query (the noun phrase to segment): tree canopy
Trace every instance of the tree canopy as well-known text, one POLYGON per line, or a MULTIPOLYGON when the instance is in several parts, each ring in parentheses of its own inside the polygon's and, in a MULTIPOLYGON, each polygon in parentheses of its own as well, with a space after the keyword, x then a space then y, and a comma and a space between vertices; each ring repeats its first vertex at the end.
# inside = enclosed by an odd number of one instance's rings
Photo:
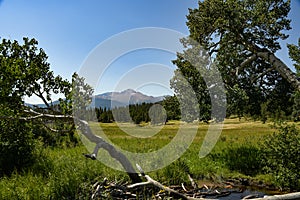
POLYGON ((0 159, 0 174, 5 173, 9 173, 15 168, 20 169, 32 161, 35 143, 35 138, 42 138, 45 144, 52 144, 57 132, 67 132, 71 140, 75 141, 74 134, 75 126, 74 122, 71 118, 66 116, 72 113, 72 108, 80 108, 78 98, 73 98, 79 96, 80 87, 84 88, 85 94, 81 94, 82 97, 88 97, 92 91, 77 74, 73 75, 72 79, 73 84, 67 80, 63 80, 62 76, 55 76, 47 61, 47 56, 43 49, 37 47, 38 42, 34 39, 23 38, 23 45, 16 41, 3 39, 0 45, 0 117, 0 127, 1 131, 0 136, 0 141, 1 157, 5 160, 0 159), (37 107, 29 105, 24 102, 25 97, 30 97, 35 95, 44 102, 44 107, 37 107), (63 97, 55 105, 51 95, 60 93, 63 97), (73 103, 77 103, 76 107, 73 103))
MULTIPOLYGON (((290 22, 292 21, 287 17, 290 10, 290 0, 265 0, 259 1, 247 0, 243 1, 235 0, 205 0, 199 2, 199 7, 194 9, 190 9, 187 18, 187 24, 190 33, 189 38, 182 39, 182 42, 187 49, 194 48, 192 43, 196 42, 206 50, 216 64, 222 76, 227 91, 228 113, 234 112, 240 115, 247 112, 253 116, 261 114, 262 103, 268 101, 268 109, 273 111, 281 106, 285 113, 291 114, 291 110, 284 110, 284 107, 291 107, 294 90, 300 90, 300 82, 297 74, 291 71, 289 67, 282 62, 275 54, 281 47, 279 41, 284 40, 289 36, 285 33, 291 29, 290 22)), ((195 79, 199 82, 194 85, 191 81, 190 83, 194 88, 199 87, 204 91, 208 88, 207 83, 203 83, 203 74, 199 74, 195 73, 195 67, 185 58, 178 54, 177 60, 173 61, 187 80, 195 79)), ((299 48, 295 45, 289 45, 290 57, 296 62, 295 66, 299 71, 299 48)), ((210 105, 208 99, 204 105, 210 105)), ((173 79, 177 79, 177 74, 173 79)), ((173 84, 176 90, 177 86, 173 84)))
MULTIPOLYGON (((88 114, 86 110, 91 101, 93 92, 93 88, 85 83, 85 79, 74 72, 72 78, 72 82, 63 79, 59 76, 55 76, 47 61, 47 56, 43 49, 37 49, 38 42, 34 39, 23 38, 24 44, 20 44, 16 41, 12 41, 4 39, 0 45, 0 109, 0 116, 1 120, 0 125, 0 159, 0 175, 10 173, 15 169, 20 169, 30 163, 33 154, 35 141, 33 133, 42 127, 54 133, 69 133, 71 140, 74 140, 74 135, 75 125, 80 131, 90 142, 95 143, 95 148, 92 154, 87 154, 86 157, 96 159, 99 148, 104 148, 114 158, 119 161, 130 177, 133 182, 140 182, 140 178, 135 172, 135 170, 125 155, 116 150, 114 146, 108 143, 100 137, 94 134, 88 125, 86 118, 88 114), (44 103, 46 107, 32 107, 25 104, 24 100, 25 96, 29 97, 33 95, 39 97, 44 103), (54 104, 51 95, 59 93, 63 95, 58 104, 54 104)), ((38 130, 36 134, 41 134, 38 130)))

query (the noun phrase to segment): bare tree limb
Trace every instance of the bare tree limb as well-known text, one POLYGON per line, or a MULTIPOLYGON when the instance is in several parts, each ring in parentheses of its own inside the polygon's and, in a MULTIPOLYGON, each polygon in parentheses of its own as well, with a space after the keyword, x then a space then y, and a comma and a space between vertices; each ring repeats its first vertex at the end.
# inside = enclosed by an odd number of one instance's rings
POLYGON ((258 56, 269 62, 280 75, 285 79, 296 89, 300 91, 300 81, 294 72, 293 72, 277 57, 271 52, 265 49, 260 52, 257 53, 257 57, 258 56))
POLYGON ((44 123, 41 124, 44 126, 44 127, 52 132, 59 133, 69 133, 75 128, 75 124, 73 124, 71 128, 68 130, 60 130, 54 129, 48 126, 44 123))
POLYGON ((273 69, 275 70, 285 79, 296 89, 300 92, 300 80, 294 72, 292 72, 290 68, 284 63, 272 52, 267 49, 263 48, 260 47, 254 44, 248 44, 244 43, 244 44, 250 51, 254 53, 254 54, 249 57, 241 63, 240 68, 239 66, 236 70, 236 75, 238 75, 240 70, 244 69, 246 65, 253 61, 259 57, 266 61, 270 63, 273 69))
POLYGON ((293 200, 300 199, 300 192, 296 192, 294 193, 285 194, 281 195, 267 196, 266 196, 263 198, 257 198, 251 200, 293 200))
POLYGON ((188 174, 188 177, 194 189, 197 189, 198 187, 197 183, 194 181, 190 174, 188 174))
POLYGON ((78 119, 75 118, 75 122, 76 120, 79 125, 79 128, 83 135, 85 135, 90 141, 95 143, 96 145, 92 154, 91 155, 92 159, 94 156, 96 159, 99 149, 101 148, 105 149, 110 155, 112 157, 119 161, 122 166, 129 176, 134 183, 141 182, 141 180, 130 162, 126 156, 115 148, 114 146, 108 143, 102 138, 99 136, 93 134, 92 131, 88 125, 88 122, 78 119))
MULTIPOLYGON (((147 181, 148 182, 135 183, 137 184, 130 185, 126 187, 129 188, 133 188, 141 186, 149 185, 150 184, 155 186, 161 189, 170 193, 170 195, 174 197, 174 198, 178 198, 186 200, 201 200, 205 198, 196 198, 190 197, 178 192, 178 191, 172 189, 163 185, 157 181, 153 179, 148 175, 144 174, 144 172, 142 171, 140 172, 145 175, 142 176, 145 177, 147 181)), ((138 169, 143 169, 137 164, 136 164, 138 169)), ((208 200, 207 198, 206 200, 208 200)))
POLYGON ((137 183, 142 181, 141 179, 136 172, 134 168, 126 156, 115 148, 112 144, 108 143, 101 137, 94 134, 93 133, 89 126, 87 121, 80 119, 70 115, 60 115, 52 114, 40 113, 31 109, 27 110, 25 110, 25 113, 32 114, 32 116, 24 117, 19 117, 15 118, 8 116, 0 116, 0 119, 18 119, 26 121, 35 120, 40 118, 55 119, 61 119, 68 120, 68 121, 72 120, 77 124, 79 129, 84 136, 92 142, 96 144, 96 145, 92 154, 91 155, 87 155, 85 156, 92 159, 96 159, 99 149, 102 148, 106 150, 110 155, 112 158, 116 159, 120 163, 131 179, 134 183, 137 183))

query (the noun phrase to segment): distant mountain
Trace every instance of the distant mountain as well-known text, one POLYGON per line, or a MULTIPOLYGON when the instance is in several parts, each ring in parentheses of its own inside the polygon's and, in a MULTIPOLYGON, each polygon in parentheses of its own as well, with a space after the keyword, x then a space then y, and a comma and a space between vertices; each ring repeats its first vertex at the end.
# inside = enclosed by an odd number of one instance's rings
MULTIPOLYGON (((153 103, 158 102, 163 100, 165 96, 161 96, 157 97, 149 96, 131 89, 129 89, 119 92, 108 92, 101 94, 95 95, 92 102, 91 107, 100 107, 109 109, 117 107, 122 107, 126 106, 130 104, 140 104, 144 102, 147 103, 153 103)), ((45 107, 45 105, 43 104, 36 104, 35 106, 41 107, 45 107)), ((58 101, 54 101, 53 104, 55 104, 59 103, 58 101)), ((26 102, 26 105, 31 106, 33 106, 33 104, 27 104, 26 102)))
POLYGON ((92 105, 94 107, 100 107, 104 108, 105 107, 110 109, 116 107, 120 107, 125 106, 131 104, 140 104, 144 102, 147 103, 153 103, 161 101, 164 99, 164 96, 155 97, 146 95, 140 92, 130 89, 128 89, 121 92, 109 92, 101 94, 95 96, 92 105))

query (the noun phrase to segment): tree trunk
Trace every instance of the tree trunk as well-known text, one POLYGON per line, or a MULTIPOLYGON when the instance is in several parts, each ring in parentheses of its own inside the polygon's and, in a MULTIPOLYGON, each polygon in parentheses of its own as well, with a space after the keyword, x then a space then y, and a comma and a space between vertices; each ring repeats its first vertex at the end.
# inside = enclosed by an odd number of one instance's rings
POLYGON ((256 48, 258 53, 256 55, 261 58, 265 60, 270 63, 275 70, 285 79, 297 90, 300 91, 300 81, 298 76, 293 72, 292 72, 290 68, 285 64, 277 57, 273 53, 266 49, 259 48, 257 45, 256 48))
MULTIPOLYGON (((131 163, 123 153, 119 151, 112 145, 108 143, 102 138, 101 137, 94 134, 93 133, 89 126, 87 121, 68 115, 57 115, 41 113, 35 111, 31 109, 27 110, 24 111, 28 114, 30 114, 33 116, 23 117, 18 118, 26 121, 31 120, 35 120, 40 118, 57 119, 72 120, 80 127, 78 128, 84 136, 88 138, 89 141, 95 143, 96 145, 94 149, 93 154, 85 157, 88 157, 94 159, 96 159, 99 149, 101 148, 105 149, 108 153, 122 165, 125 171, 126 171, 133 183, 138 183, 142 181, 138 174, 131 163)), ((14 119, 11 117, 4 117, 8 119, 14 119)), ((0 119, 3 118, 0 115, 0 119)))
POLYGON ((77 119, 75 119, 75 121, 79 126, 79 128, 83 135, 84 135, 92 142, 96 144, 93 153, 90 157, 94 159, 96 159, 98 151, 101 148, 105 149, 110 155, 112 157, 118 161, 123 167, 125 171, 126 171, 133 183, 138 183, 142 181, 138 174, 135 170, 133 166, 126 156, 115 148, 114 146, 108 143, 99 136, 93 134, 87 122, 83 120, 77 119))

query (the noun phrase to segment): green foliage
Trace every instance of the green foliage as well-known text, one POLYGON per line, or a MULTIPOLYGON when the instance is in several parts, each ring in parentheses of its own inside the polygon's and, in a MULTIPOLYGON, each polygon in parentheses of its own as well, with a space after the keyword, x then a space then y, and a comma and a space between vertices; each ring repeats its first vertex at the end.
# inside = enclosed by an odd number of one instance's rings
POLYGON ((25 96, 31 96, 34 94, 42 99, 47 106, 50 104, 46 101, 51 101, 51 92, 56 94, 60 92, 64 94, 69 92, 69 84, 59 76, 54 77, 54 72, 50 71, 50 66, 47 60, 47 56, 43 49, 37 49, 38 42, 34 39, 23 38, 24 44, 20 44, 16 41, 12 41, 4 39, 0 45, 0 78, 0 97, 4 98, 8 97, 14 99, 20 98, 25 96))
POLYGON ((172 96, 166 96, 162 103, 163 106, 166 111, 167 116, 167 120, 179 120, 181 117, 180 104, 176 96, 176 95, 172 96))
POLYGON ((34 154, 35 143, 31 129, 31 124, 23 121, 17 120, 12 121, 10 120, 1 120, 0 123, 0 176, 7 175, 11 174, 14 170, 20 170, 32 164, 35 159, 34 154))
POLYGON ((235 114, 240 118, 244 116, 248 111, 247 107, 248 107, 249 102, 249 98, 247 93, 237 85, 234 85, 230 90, 229 88, 227 100, 228 98, 227 116, 229 116, 233 114, 235 114))
MULTIPOLYGON (((199 1, 199 7, 194 9, 190 9, 187 18, 187 24, 190 34, 189 38, 182 39, 183 47, 190 48, 183 53, 178 53, 177 60, 173 61, 178 68, 175 72, 175 76, 171 81, 171 85, 178 96, 185 95, 186 85, 183 79, 184 77, 192 87, 196 94, 201 109, 200 113, 204 113, 206 117, 209 116, 210 106, 210 99, 207 93, 207 85, 195 67, 193 58, 186 56, 186 53, 194 51, 199 52, 199 47, 194 45, 189 41, 193 40, 203 47, 215 59, 214 62, 221 74, 227 90, 228 116, 232 114, 240 116, 249 115, 255 118, 261 118, 261 105, 265 106, 265 114, 275 114, 272 116, 263 116, 263 118, 270 117, 275 118, 280 115, 289 116, 291 113, 293 87, 288 81, 295 78, 288 77, 286 81, 284 72, 274 68, 274 63, 256 54, 260 52, 269 52, 271 55, 280 49, 279 40, 285 40, 288 36, 283 32, 290 29, 290 21, 287 17, 290 10, 290 0, 266 0, 256 1, 248 0, 244 1, 234 0, 230 1, 216 0, 199 1), (179 71, 183 77, 180 78, 179 71)), ((291 58, 296 62, 299 60, 299 47, 293 45, 289 45, 290 53, 291 58)), ((200 58, 196 61, 201 63, 200 58)))
POLYGON ((187 17, 188 20, 187 25, 189 29, 191 37, 202 45, 204 45, 211 50, 220 50, 223 58, 226 63, 234 64, 233 66, 237 67, 237 61, 241 59, 237 57, 231 57, 238 53, 247 54, 247 51, 243 51, 250 47, 254 43, 269 49, 273 52, 280 49, 278 39, 286 39, 287 35, 283 34, 282 30, 290 30, 290 20, 286 18, 290 10, 290 1, 278 0, 270 0, 254 1, 250 0, 244 1, 234 0, 230 1, 216 0, 205 0, 199 2, 199 8, 194 9, 190 9, 190 13, 187 17), (216 42, 213 36, 216 36, 220 41, 220 43, 216 42))
POLYGON ((294 64, 298 77, 300 74, 300 37, 298 40, 298 45, 289 44, 288 47, 289 51, 289 55, 291 59, 295 62, 294 64))
POLYGON ((300 156, 299 152, 300 146, 300 131, 294 126, 285 125, 280 127, 279 133, 275 133, 271 136, 268 136, 265 140, 262 145, 263 160, 266 172, 271 173, 274 177, 276 182, 280 187, 284 188, 288 188, 292 190, 300 190, 300 176, 299 172, 300 160, 300 156))
POLYGON ((100 116, 98 119, 99 122, 108 123, 110 123, 114 121, 113 116, 111 111, 110 110, 108 111, 104 111, 100 116))
POLYGON ((148 114, 149 110, 154 104, 152 103, 141 103, 143 104, 139 104, 129 105, 127 109, 127 113, 129 110, 130 122, 134 121, 133 122, 136 124, 140 124, 142 122, 149 122, 150 120, 150 118, 148 114))
POLYGON ((86 112, 87 109, 90 105, 92 101, 92 95, 94 91, 92 87, 89 85, 85 83, 85 79, 82 77, 78 77, 80 76, 76 73, 75 72, 72 76, 72 87, 69 87, 69 92, 65 94, 66 98, 65 100, 60 99, 60 108, 62 113, 65 114, 72 114, 78 118, 81 119, 86 119, 87 117, 88 112, 86 112))
MULTIPOLYGON (((291 59, 295 62, 294 64, 298 78, 300 75, 300 37, 298 40, 298 45, 294 45, 290 44, 288 45, 289 51, 289 55, 291 59)), ((293 106, 292 117, 295 121, 299 121, 300 119, 300 92, 298 91, 296 91, 293 96, 294 102, 293 106)))
MULTIPOLYGON (((216 70, 215 66, 209 56, 208 52, 197 44, 192 40, 184 38, 181 41, 186 49, 181 53, 177 53, 177 59, 172 61, 172 62, 179 68, 175 70, 174 75, 170 81, 171 88, 173 88, 177 98, 180 104, 181 114, 181 119, 184 121, 191 122, 195 120, 205 121, 206 122, 211 119, 211 101, 210 94, 208 88, 211 87, 215 87, 218 82, 214 82, 215 77, 214 70, 216 70)), ((217 97, 221 99, 223 97, 217 97)))
POLYGON ((104 176, 112 180, 113 180, 116 175, 120 180, 125 175, 120 172, 114 171, 104 167, 101 163, 86 159, 81 153, 85 151, 85 147, 82 146, 78 147, 65 149, 55 148, 38 148, 40 155, 38 161, 21 173, 14 173, 9 177, 4 177, 0 179, 0 199, 28 199, 32 200, 47 199, 90 199, 91 195, 87 189, 85 193, 81 192, 86 184, 90 185, 94 182, 103 180, 104 176), (106 173, 105 175, 101 173, 106 173))
MULTIPOLYGON (((112 110, 105 108, 97 108, 89 110, 87 111, 90 112, 95 112, 95 116, 98 120, 98 122, 109 123, 116 121, 117 122, 132 122, 136 124, 140 124, 141 122, 145 122, 147 123, 151 121, 152 124, 161 124, 166 122, 167 120, 167 112, 174 112, 174 110, 171 111, 171 107, 174 108, 174 106, 177 107, 177 105, 174 105, 168 104, 168 106, 165 106, 167 104, 160 103, 162 102, 156 103, 144 103, 146 102, 139 104, 132 104, 127 106, 114 108, 112 110), (164 108, 167 107, 168 111, 164 108)), ((176 116, 171 115, 170 114, 169 119, 174 119, 172 118, 176 116)))
POLYGON ((266 122, 268 118, 268 114, 269 114, 267 110, 267 103, 262 103, 261 106, 261 120, 263 123, 267 123, 266 122))
POLYGON ((151 124, 156 125, 161 124, 165 124, 167 120, 167 118, 166 111, 162 105, 158 104, 153 104, 155 105, 151 106, 148 112, 149 117, 151 120, 151 124))
POLYGON ((292 119, 295 121, 299 121, 300 119, 300 92, 296 91, 298 92, 295 92, 293 97, 294 101, 292 114, 292 119))
POLYGON ((0 175, 10 173, 14 170, 20 170, 34 160, 33 155, 35 148, 34 144, 38 141, 43 141, 45 146, 50 145, 61 145, 70 146, 78 143, 78 139, 74 135, 75 126, 73 121, 69 116, 62 119, 64 115, 71 115, 72 111, 76 114, 80 113, 88 104, 93 90, 89 85, 85 84, 84 79, 79 77, 76 73, 72 76, 72 84, 68 81, 59 76, 54 76, 54 74, 50 69, 50 65, 47 61, 47 56, 43 49, 37 47, 38 42, 34 39, 23 38, 23 45, 16 41, 3 39, 0 45, 0 117, 2 121, 0 123, 0 142, 1 150, 0 175), (33 96, 34 95, 41 99, 45 105, 44 108, 32 107, 25 105, 24 98, 33 96), (51 96, 59 93, 65 96, 58 105, 54 105, 51 96), (53 117, 50 116, 60 115, 60 119, 53 117), (47 115, 47 119, 40 116, 47 115), (50 130, 55 133, 50 134, 50 130), (60 135, 57 133, 65 133, 60 135))

